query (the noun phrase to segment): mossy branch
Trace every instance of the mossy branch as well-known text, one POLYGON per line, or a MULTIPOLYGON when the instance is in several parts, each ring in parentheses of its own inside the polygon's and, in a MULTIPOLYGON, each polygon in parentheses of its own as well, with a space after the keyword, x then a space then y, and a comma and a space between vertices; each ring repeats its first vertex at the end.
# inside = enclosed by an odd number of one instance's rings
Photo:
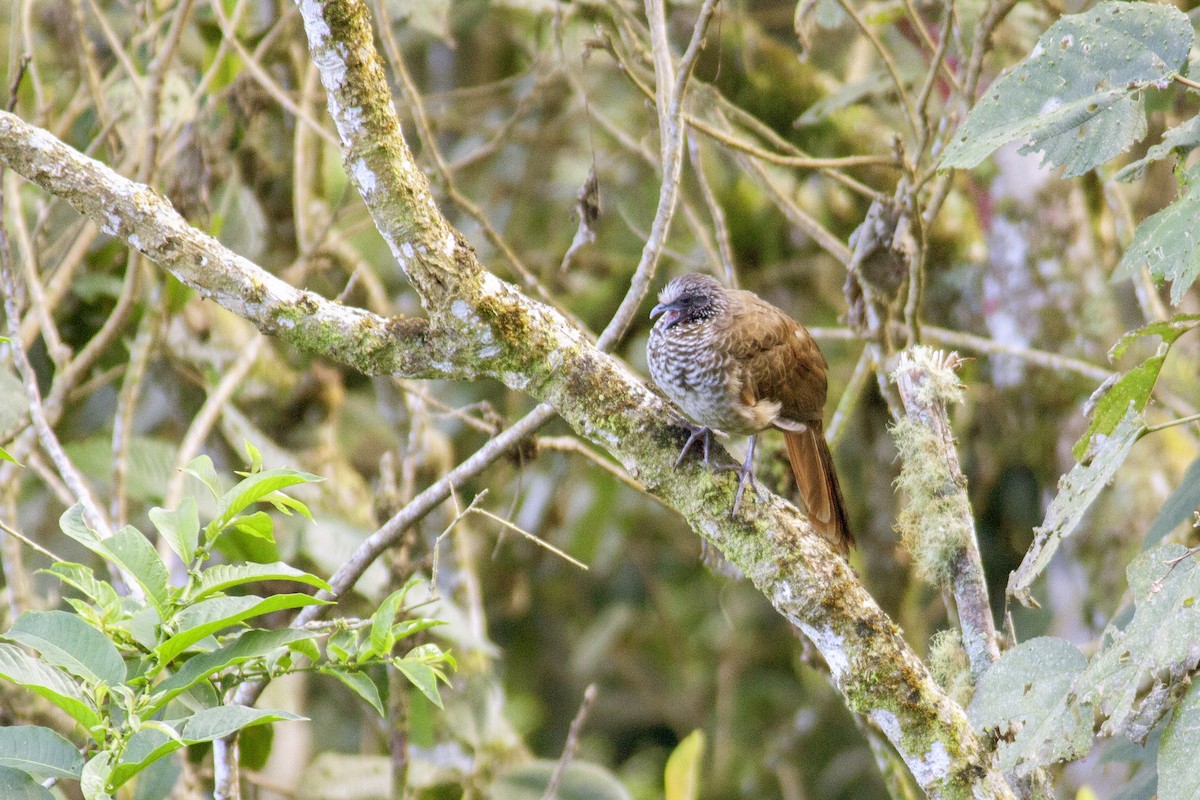
POLYGON ((964 392, 955 372, 960 361, 956 355, 919 346, 900 353, 893 377, 907 414, 892 429, 903 464, 897 483, 908 501, 896 524, 922 578, 952 592, 958 612, 963 645, 969 659, 972 677, 975 681, 999 656, 995 627, 977 543, 973 518, 946 406, 961 401, 964 392))

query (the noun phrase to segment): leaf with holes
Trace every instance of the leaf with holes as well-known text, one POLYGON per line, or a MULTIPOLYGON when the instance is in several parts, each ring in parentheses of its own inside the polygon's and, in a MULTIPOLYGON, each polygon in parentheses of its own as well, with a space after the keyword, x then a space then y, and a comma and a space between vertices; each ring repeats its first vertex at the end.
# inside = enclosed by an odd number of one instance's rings
POLYGON ((1185 14, 1166 4, 1101 2, 1085 13, 1063 16, 1042 35, 1031 54, 1007 75, 995 81, 968 115, 944 153, 940 167, 973 167, 1001 145, 1014 141, 1026 141, 1021 153, 1043 152, 1046 163, 1065 167, 1066 177, 1079 175, 1115 157, 1145 135, 1146 119, 1142 94, 1147 88, 1168 84, 1185 63, 1195 34, 1185 14))

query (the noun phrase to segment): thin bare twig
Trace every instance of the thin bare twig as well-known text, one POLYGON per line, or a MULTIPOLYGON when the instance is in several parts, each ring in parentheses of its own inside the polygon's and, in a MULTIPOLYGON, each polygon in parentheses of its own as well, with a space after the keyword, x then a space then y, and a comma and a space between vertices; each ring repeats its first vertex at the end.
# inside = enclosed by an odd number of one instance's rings
POLYGON ((662 175, 657 210, 638 265, 630 282, 630 288, 608 325, 598 338, 596 347, 603 351, 611 349, 624 335, 647 293, 663 250, 677 203, 684 145, 683 105, 689 79, 700 50, 708 24, 714 13, 717 0, 705 0, 699 11, 690 43, 677 67, 672 67, 663 0, 646 0, 646 9, 650 24, 656 81, 656 106, 659 116, 662 175))
POLYGON ((548 782, 541 800, 557 800, 558 794, 558 788, 567 767, 577 751, 579 738, 585 721, 597 694, 596 686, 593 682, 586 688, 579 708, 569 728, 567 738, 563 748, 562 753, 548 782))

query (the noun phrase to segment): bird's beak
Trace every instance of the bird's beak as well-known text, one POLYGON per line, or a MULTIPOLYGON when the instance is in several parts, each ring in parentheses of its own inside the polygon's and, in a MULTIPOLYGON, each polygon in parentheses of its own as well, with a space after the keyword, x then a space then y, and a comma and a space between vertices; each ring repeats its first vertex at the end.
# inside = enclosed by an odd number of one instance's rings
POLYGON ((649 318, 652 319, 670 309, 672 305, 659 303, 654 307, 650 313, 649 318))

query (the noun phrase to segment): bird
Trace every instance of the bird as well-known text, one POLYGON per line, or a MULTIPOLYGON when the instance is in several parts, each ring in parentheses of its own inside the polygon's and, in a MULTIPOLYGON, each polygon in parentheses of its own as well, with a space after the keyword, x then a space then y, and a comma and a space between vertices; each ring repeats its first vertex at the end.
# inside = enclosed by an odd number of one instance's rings
POLYGON ((688 424, 690 434, 674 465, 678 468, 694 445, 702 442, 704 462, 708 466, 713 433, 749 436, 747 457, 741 467, 724 467, 738 473, 739 482, 731 514, 737 514, 747 482, 762 496, 752 472, 757 434, 772 428, 783 432, 791 469, 816 531, 845 556, 854 544, 843 497, 823 428, 823 412, 827 391, 827 364, 810 332, 784 312, 749 291, 726 288, 713 277, 700 273, 687 273, 671 279, 662 290, 650 315, 655 320, 647 344, 647 360, 652 379, 695 425, 688 424))

